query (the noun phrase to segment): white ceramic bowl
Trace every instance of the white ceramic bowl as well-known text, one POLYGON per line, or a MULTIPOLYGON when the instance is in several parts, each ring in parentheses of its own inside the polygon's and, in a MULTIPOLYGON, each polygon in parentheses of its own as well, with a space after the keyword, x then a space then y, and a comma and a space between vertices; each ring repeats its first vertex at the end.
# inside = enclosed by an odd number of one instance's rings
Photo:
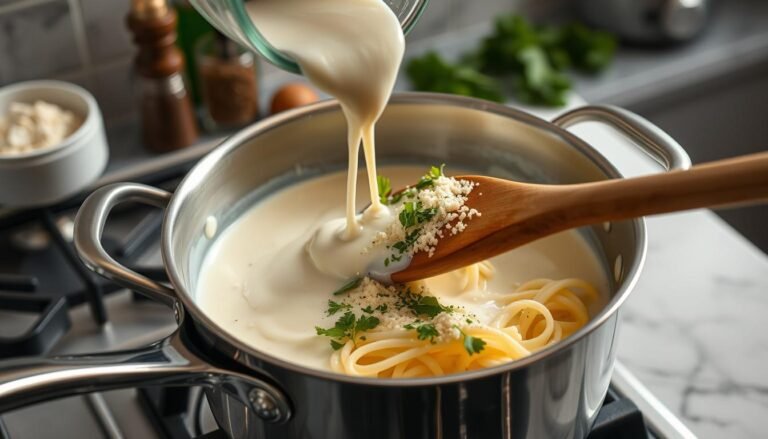
POLYGON ((0 114, 5 115, 11 102, 31 103, 40 100, 55 104, 78 115, 83 121, 81 126, 71 135, 57 145, 23 154, 8 156, 0 155, 0 205, 11 207, 32 207, 50 204, 63 200, 77 193, 98 178, 105 169, 109 155, 102 116, 94 97, 84 89, 68 82, 44 80, 23 82, 0 88, 0 114))

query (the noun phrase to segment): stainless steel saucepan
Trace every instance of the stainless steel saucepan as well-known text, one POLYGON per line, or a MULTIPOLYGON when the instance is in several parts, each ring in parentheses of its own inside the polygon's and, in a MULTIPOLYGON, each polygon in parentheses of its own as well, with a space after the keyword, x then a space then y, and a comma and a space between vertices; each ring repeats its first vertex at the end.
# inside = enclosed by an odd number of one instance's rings
MULTIPOLYGON (((214 214, 225 228, 248 208, 248 195, 278 178, 342 167, 346 163, 345 122, 337 103, 328 101, 297 109, 260 122, 233 136, 197 164, 173 193, 132 183, 110 185, 93 193, 80 208, 74 237, 81 257, 95 272, 174 307, 180 327, 172 336, 146 348, 125 352, 42 359, 25 359, 0 363, 0 411, 59 396, 119 387, 156 384, 204 386, 215 417, 233 438, 582 438, 588 433, 608 389, 615 357, 620 306, 630 293, 641 270, 646 246, 644 222, 636 220, 582 230, 600 255, 613 282, 610 302, 588 325, 564 341, 521 360, 492 368, 443 377, 391 380, 351 377, 302 367, 274 357, 257 346, 245 345, 214 323, 194 301, 200 268, 211 242, 203 237, 206 218, 214 214), (120 266, 100 245, 100 234, 111 208, 125 201, 138 201, 166 209, 161 246, 170 285, 160 284, 120 266)), ((621 177, 617 170, 596 151, 564 128, 582 121, 598 121, 618 128, 668 169, 681 169, 691 165, 684 151, 671 138, 645 120, 618 108, 592 106, 579 108, 549 122, 508 107, 468 98, 431 94, 403 94, 394 97, 377 126, 377 153, 380 163, 445 163, 487 174, 548 183, 573 183, 621 177)))

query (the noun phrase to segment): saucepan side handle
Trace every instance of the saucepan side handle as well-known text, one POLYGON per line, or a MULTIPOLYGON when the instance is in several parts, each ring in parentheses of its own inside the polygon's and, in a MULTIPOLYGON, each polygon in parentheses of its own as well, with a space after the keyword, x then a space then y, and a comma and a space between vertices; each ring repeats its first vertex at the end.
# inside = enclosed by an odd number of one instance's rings
POLYGON ((217 389, 232 395, 252 409, 254 413, 266 422, 279 423, 287 421, 291 415, 291 407, 286 396, 278 387, 259 377, 219 368, 211 365, 187 349, 178 331, 168 338, 145 348, 91 355, 64 356, 47 358, 23 358, 0 362, 0 413, 59 397, 121 388, 151 386, 200 386, 217 389))
POLYGON ((691 161, 684 149, 669 135, 661 129, 646 119, 630 111, 618 107, 606 105, 588 105, 567 112, 555 118, 552 122, 561 127, 566 128, 582 122, 600 122, 611 126, 629 138, 653 159, 669 170, 681 170, 690 168, 691 161))
POLYGON ((173 289, 131 270, 115 261, 105 250, 100 242, 106 220, 113 207, 121 203, 131 201, 139 202, 161 208, 166 208, 172 194, 163 190, 144 185, 132 183, 117 183, 105 186, 93 192, 82 204, 75 219, 74 242, 77 251, 86 266, 97 273, 121 285, 145 294, 172 307, 176 301, 176 296, 173 289))

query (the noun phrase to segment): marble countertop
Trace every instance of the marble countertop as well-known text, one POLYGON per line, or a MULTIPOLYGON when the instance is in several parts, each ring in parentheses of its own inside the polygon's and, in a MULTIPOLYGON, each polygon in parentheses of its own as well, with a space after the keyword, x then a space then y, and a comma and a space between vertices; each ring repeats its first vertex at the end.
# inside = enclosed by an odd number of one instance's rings
MULTIPOLYGON (((764 373, 768 358, 768 332, 760 331, 768 311, 768 257, 710 210, 699 210, 683 213, 655 216, 647 219, 648 251, 644 269, 634 291, 622 309, 623 324, 619 336, 618 359, 697 435, 703 438, 763 438, 768 430, 768 374, 764 373)), ((595 123, 574 126, 573 131, 586 140, 613 162, 626 177, 659 172, 659 166, 611 129, 595 123)), ((554 112, 533 111, 542 117, 551 118, 554 112)), ((571 107, 584 103, 579 97, 573 97, 571 107)))

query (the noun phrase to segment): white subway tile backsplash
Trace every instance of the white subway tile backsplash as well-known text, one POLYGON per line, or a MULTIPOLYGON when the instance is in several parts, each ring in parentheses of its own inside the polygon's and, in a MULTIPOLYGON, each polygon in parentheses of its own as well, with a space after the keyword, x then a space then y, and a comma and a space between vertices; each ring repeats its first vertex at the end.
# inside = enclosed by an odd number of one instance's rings
POLYGON ((97 64, 102 61, 109 60, 129 54, 134 50, 129 32, 126 26, 126 17, 130 9, 130 2, 126 0, 79 0, 81 7, 85 29, 85 34, 92 62, 97 64))
POLYGON ((27 79, 46 78, 68 71, 80 68, 82 61, 78 53, 74 35, 69 6, 66 0, 56 0, 43 3, 36 2, 29 7, 15 8, 0 16, 0 85, 27 79))
POLYGON ((93 85, 92 91, 99 103, 103 114, 106 119, 115 119, 137 111, 138 105, 135 82, 132 66, 134 61, 129 57, 93 69, 91 76, 93 85))

